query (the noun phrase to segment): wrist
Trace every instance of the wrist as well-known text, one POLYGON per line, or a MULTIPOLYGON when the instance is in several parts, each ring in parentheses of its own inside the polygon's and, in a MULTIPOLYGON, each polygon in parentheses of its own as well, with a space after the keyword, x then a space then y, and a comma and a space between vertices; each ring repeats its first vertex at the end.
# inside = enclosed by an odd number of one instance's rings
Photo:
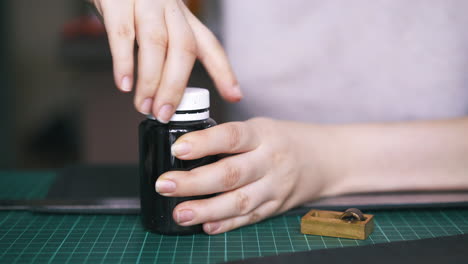
POLYGON ((319 131, 320 138, 319 139, 318 145, 321 151, 317 154, 321 156, 319 159, 322 169, 322 173, 321 177, 324 178, 325 185, 321 193, 321 197, 341 195, 352 192, 347 183, 350 176, 348 168, 348 157, 353 155, 350 148, 347 147, 349 138, 343 131, 345 126, 339 125, 318 125, 316 129, 319 131))
POLYGON ((345 164, 345 157, 350 154, 346 152, 349 150, 343 146, 346 145, 345 141, 346 137, 342 137, 341 126, 333 125, 311 125, 314 131, 315 138, 312 143, 316 147, 311 157, 316 163, 317 169, 318 167, 317 176, 324 182, 320 193, 320 197, 333 196, 340 195, 349 192, 344 183, 347 176, 345 164))
POLYGON ((292 127, 293 133, 289 133, 290 141, 295 153, 300 176, 298 190, 301 194, 301 203, 307 202, 321 197, 337 195, 348 192, 342 183, 345 175, 341 160, 342 160, 343 152, 340 134, 339 126, 300 123, 288 122, 288 127, 292 127))

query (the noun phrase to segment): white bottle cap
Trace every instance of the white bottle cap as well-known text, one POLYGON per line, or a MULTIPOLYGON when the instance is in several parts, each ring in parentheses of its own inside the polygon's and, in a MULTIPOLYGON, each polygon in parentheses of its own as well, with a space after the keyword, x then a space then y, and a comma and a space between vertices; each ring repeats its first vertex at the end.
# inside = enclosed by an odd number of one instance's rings
MULTIPOLYGON (((190 87, 186 88, 182 99, 174 114, 169 121, 193 121, 207 119, 209 118, 209 106, 210 108, 209 92, 207 89, 201 88, 190 87)), ((153 120, 157 120, 153 115, 150 114, 146 117, 153 120)))
POLYGON ((182 99, 179 105, 176 110, 177 111, 189 111, 207 109, 210 107, 209 92, 207 89, 191 87, 187 87, 189 88, 186 88, 182 99))

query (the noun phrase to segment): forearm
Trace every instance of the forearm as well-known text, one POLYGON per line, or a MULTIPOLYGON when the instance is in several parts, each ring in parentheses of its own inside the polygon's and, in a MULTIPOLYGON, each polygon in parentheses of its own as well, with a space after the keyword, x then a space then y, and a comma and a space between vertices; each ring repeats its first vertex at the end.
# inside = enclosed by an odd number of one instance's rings
POLYGON ((437 190, 468 189, 468 118, 452 120, 411 122, 379 124, 346 125, 330 128, 336 138, 336 142, 333 147, 337 153, 336 170, 340 175, 336 175, 337 182, 335 186, 329 189, 329 194, 339 193, 360 192, 409 190, 437 190))
MULTIPOLYGON (((401 191, 406 190, 441 190, 468 189, 468 118, 450 120, 373 124, 363 124, 320 126, 309 126, 308 130, 318 137, 319 141, 314 143, 312 157, 317 157, 321 164, 321 171, 329 180, 321 194, 323 196, 357 192, 401 191)), ((312 142, 308 142, 310 150, 312 142)))

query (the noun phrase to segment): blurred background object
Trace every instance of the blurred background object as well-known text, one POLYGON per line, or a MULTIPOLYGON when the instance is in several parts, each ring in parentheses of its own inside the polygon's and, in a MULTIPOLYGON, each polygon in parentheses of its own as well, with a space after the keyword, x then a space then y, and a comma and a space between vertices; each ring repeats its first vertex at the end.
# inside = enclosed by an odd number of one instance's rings
MULTIPOLYGON (((12 96, 11 97, 12 92, 10 88, 10 72, 8 65, 9 58, 7 57, 8 43, 3 37, 3 41, 0 41, 0 167, 5 168, 11 167, 14 163, 14 159, 15 155, 13 145, 13 128, 12 119, 13 111, 11 102, 12 96)), ((0 1, 0 36, 7 36, 7 31, 9 19, 7 10, 9 4, 5 1, 0 1)))
MULTIPOLYGON (((0 68, 0 169, 33 168, 57 168, 76 163, 137 163, 137 127, 143 116, 135 111, 133 104, 133 94, 123 94, 115 88, 112 71, 112 64, 105 29, 85 0, 43 0, 39 1, 21 0, 5 0, 0 2, 2 40, 0 44, 1 63, 0 68)), ((219 2, 215 0, 190 0, 186 3, 200 19, 218 35, 220 31, 219 14, 219 2)), ((194 68, 189 85, 208 87, 212 92, 212 111, 216 119, 223 120, 222 104, 210 80, 202 66, 198 62, 194 68)))

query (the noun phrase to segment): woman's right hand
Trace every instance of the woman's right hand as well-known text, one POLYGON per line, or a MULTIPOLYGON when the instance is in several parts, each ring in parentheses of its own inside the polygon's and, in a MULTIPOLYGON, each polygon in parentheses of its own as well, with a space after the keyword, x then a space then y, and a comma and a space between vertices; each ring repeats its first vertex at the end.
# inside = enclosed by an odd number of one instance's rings
POLYGON ((145 114, 152 114, 161 122, 168 122, 181 100, 196 58, 201 61, 209 73, 222 97, 231 102, 239 101, 242 95, 233 72, 223 48, 211 31, 207 28, 191 13, 182 0, 93 0, 96 7, 104 19, 113 59, 114 76, 117 87, 124 92, 131 92, 134 81, 134 44, 136 39, 139 47, 138 54, 138 78, 136 84, 134 103, 137 110, 145 114))

